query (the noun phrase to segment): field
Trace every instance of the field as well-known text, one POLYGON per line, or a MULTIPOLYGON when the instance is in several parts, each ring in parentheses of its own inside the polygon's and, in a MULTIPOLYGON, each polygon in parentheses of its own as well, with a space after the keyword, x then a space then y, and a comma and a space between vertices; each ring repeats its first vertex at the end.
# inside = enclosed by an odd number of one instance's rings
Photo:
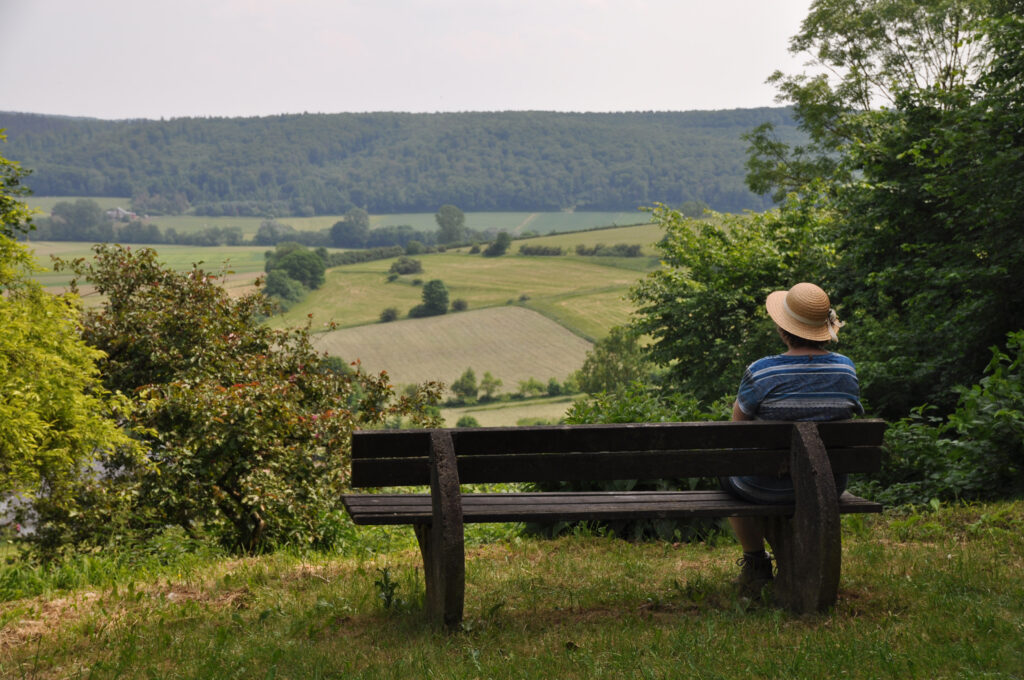
MULTIPOLYGON (((633 225, 647 222, 647 215, 639 211, 625 212, 466 212, 466 224, 469 228, 480 231, 495 229, 517 235, 527 231, 545 234, 583 230, 614 225, 633 225)), ((162 229, 172 228, 179 233, 194 233, 210 227, 239 227, 249 239, 255 234, 264 218, 260 217, 212 217, 192 215, 152 216, 151 221, 162 229)), ((407 225, 419 231, 436 231, 437 225, 433 213, 409 213, 405 214, 378 214, 370 216, 371 228, 407 225)), ((277 220, 300 231, 319 231, 328 229, 344 216, 325 215, 312 217, 282 217, 277 220)), ((73 202, 80 197, 33 197, 24 200, 26 204, 47 214, 58 201, 73 202)), ((130 210, 130 199, 122 197, 90 197, 106 210, 120 207, 130 210)))
POLYGON ((535 424, 540 421, 548 423, 557 423, 562 419, 576 397, 572 396, 558 396, 531 399, 522 401, 500 401, 461 407, 443 408, 441 414, 447 427, 453 427, 462 416, 470 416, 475 418, 481 427, 493 427, 526 424, 535 424))
MULTIPOLYGON (((216 273, 227 271, 235 272, 234 281, 243 280, 250 282, 263 271, 265 246, 205 247, 165 245, 150 246, 135 245, 131 248, 152 247, 157 251, 159 260, 176 271, 188 270, 195 263, 201 263, 206 270, 216 273)), ((45 286, 56 288, 66 286, 70 278, 66 272, 52 272, 51 255, 70 260, 80 257, 87 258, 92 256, 92 245, 84 242, 33 242, 29 244, 34 251, 38 265, 50 271, 39 273, 35 278, 45 286)))
POLYGON ((365 369, 372 372, 386 370, 394 383, 405 384, 436 380, 450 384, 468 368, 473 368, 479 380, 487 370, 503 381, 502 392, 515 391, 519 381, 535 378, 545 383, 552 377, 562 381, 582 364, 590 343, 536 312, 516 306, 503 306, 436 317, 354 327, 317 335, 315 341, 318 348, 349 361, 360 360, 365 369))
MULTIPOLYGON (((386 370, 397 385, 434 379, 449 384, 470 367, 481 377, 486 370, 503 381, 502 393, 517 391, 519 382, 533 377, 546 383, 551 377, 561 381, 581 366, 588 350, 614 326, 629 322, 633 307, 627 292, 646 272, 658 266, 652 245, 662 234, 654 224, 544 236, 513 242, 508 255, 492 259, 469 253, 468 248, 418 256, 425 271, 387 282, 391 259, 328 269, 325 284, 285 314, 270 318, 270 324, 281 329, 311 322, 319 348, 348 361, 360 360, 367 371, 386 370), (396 307, 401 317, 421 301, 423 282, 440 278, 449 290, 450 300, 465 299, 469 311, 432 318, 379 323, 380 314, 385 308, 396 307), (603 244, 644 244, 646 256, 635 258, 583 257, 575 255, 575 246, 603 244), (570 255, 553 257, 526 257, 516 254, 523 243, 563 247, 570 255)), ((186 270, 196 261, 214 273, 226 269, 235 272, 225 280, 230 291, 238 293, 251 290, 252 280, 263 271, 265 246, 200 247, 156 245, 160 259, 175 270, 186 270)), ((477 419, 488 424, 514 424, 522 418, 559 419, 565 407, 515 405, 490 409, 477 419)), ((89 243, 40 242, 31 244, 41 265, 48 268, 50 254, 68 259, 92 254, 89 243)), ((38 275, 38 280, 55 291, 68 284, 68 274, 48 272, 38 275)), ((86 305, 95 303, 92 291, 84 286, 81 291, 86 305)))
POLYGON ((843 568, 837 605, 829 613, 799 617, 739 596, 729 585, 740 549, 726 534, 703 543, 627 542, 582 531, 554 540, 521 534, 514 525, 467 526, 466 615, 463 630, 447 635, 427 628, 422 616, 423 579, 420 555, 410 528, 360 527, 339 553, 283 552, 257 557, 198 557, 173 549, 134 568, 103 552, 51 573, 0 564, 0 584, 12 595, 22 586, 30 592, 0 601, 0 678, 165 678, 367 678, 784 678, 919 679, 952 678, 1020 679, 1024 663, 1024 503, 1020 501, 846 517, 843 521, 843 568))

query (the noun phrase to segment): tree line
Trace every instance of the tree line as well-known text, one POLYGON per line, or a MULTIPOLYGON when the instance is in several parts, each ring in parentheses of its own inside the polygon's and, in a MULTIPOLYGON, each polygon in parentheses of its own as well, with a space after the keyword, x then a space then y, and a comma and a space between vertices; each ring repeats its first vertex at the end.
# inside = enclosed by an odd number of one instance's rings
POLYGON ((356 206, 374 213, 429 212, 448 202, 470 211, 630 210, 657 202, 676 205, 699 200, 719 211, 763 210, 772 202, 744 185, 744 132, 768 122, 791 137, 798 135, 789 109, 768 108, 712 112, 584 113, 523 112, 418 114, 389 113, 273 116, 260 118, 198 118, 110 121, 19 113, 0 113, 0 127, 8 128, 8 155, 34 169, 27 183, 37 195, 80 196, 130 196, 135 213, 154 215, 192 211, 197 214, 270 217, 341 214, 356 206))

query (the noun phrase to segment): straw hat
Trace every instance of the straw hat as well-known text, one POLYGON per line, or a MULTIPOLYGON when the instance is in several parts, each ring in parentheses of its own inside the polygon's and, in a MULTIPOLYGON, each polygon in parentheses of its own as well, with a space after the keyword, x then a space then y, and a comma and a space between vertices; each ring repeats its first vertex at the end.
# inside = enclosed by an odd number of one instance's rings
POLYGON ((765 304, 768 314, 779 327, 795 336, 814 341, 837 340, 838 329, 842 326, 831 307, 828 295, 815 284, 803 282, 797 284, 787 291, 775 291, 768 296, 765 304))

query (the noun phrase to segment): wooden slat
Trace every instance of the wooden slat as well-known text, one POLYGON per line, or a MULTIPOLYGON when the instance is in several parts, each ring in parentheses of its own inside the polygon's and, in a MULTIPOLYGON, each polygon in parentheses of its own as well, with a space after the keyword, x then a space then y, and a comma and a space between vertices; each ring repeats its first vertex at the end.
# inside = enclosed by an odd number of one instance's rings
MULTIPOLYGON (((761 516, 783 516, 792 514, 793 506, 752 504, 736 499, 725 491, 588 492, 499 494, 462 494, 463 521, 476 523, 513 521, 538 522, 638 519, 670 519, 690 517, 761 516)), ((412 524, 429 522, 431 518, 431 500, 428 494, 356 494, 344 496, 342 500, 356 524, 412 524)), ((880 512, 883 506, 845 492, 839 499, 839 512, 844 513, 863 513, 880 512)))
MULTIPOLYGON (((531 482, 682 478, 749 474, 770 476, 785 474, 789 459, 789 450, 749 450, 691 451, 643 451, 606 453, 522 454, 495 456, 464 455, 457 458, 460 483, 531 482)), ((386 458, 353 461, 352 487, 392 486, 415 486, 429 484, 429 465, 425 459, 407 459, 386 458)), ((880 468, 882 450, 874 446, 853 449, 847 448, 828 451, 835 472, 871 472, 880 468)))
MULTIPOLYGON (((726 422, 607 424, 493 428, 449 428, 457 455, 502 455, 521 453, 747 448, 788 448, 792 423, 754 421, 740 423, 726 422)), ((353 434, 352 460, 367 458, 411 458, 429 455, 429 430, 405 430, 401 431, 360 431, 353 434)), ((819 431, 826 446, 879 446, 885 427, 884 420, 864 420, 819 423, 819 431)))

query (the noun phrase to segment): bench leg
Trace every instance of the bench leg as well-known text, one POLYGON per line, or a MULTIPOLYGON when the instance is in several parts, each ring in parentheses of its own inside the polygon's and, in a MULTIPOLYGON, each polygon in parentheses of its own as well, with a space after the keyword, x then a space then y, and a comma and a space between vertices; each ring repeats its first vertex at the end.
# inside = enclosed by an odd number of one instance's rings
POLYGON ((766 537, 776 556, 778 567, 775 590, 781 604, 799 614, 825 611, 834 605, 837 598, 841 564, 841 530, 836 489, 830 463, 815 426, 811 423, 799 423, 794 428, 791 462, 791 472, 795 493, 795 512, 792 518, 763 518, 766 537))
POLYGON ((433 465, 431 474, 433 521, 429 524, 415 524, 415 530, 423 558, 427 618, 436 625, 441 625, 450 630, 457 630, 462 622, 464 603, 465 575, 464 537, 460 490, 450 434, 434 431, 432 438, 433 465))

